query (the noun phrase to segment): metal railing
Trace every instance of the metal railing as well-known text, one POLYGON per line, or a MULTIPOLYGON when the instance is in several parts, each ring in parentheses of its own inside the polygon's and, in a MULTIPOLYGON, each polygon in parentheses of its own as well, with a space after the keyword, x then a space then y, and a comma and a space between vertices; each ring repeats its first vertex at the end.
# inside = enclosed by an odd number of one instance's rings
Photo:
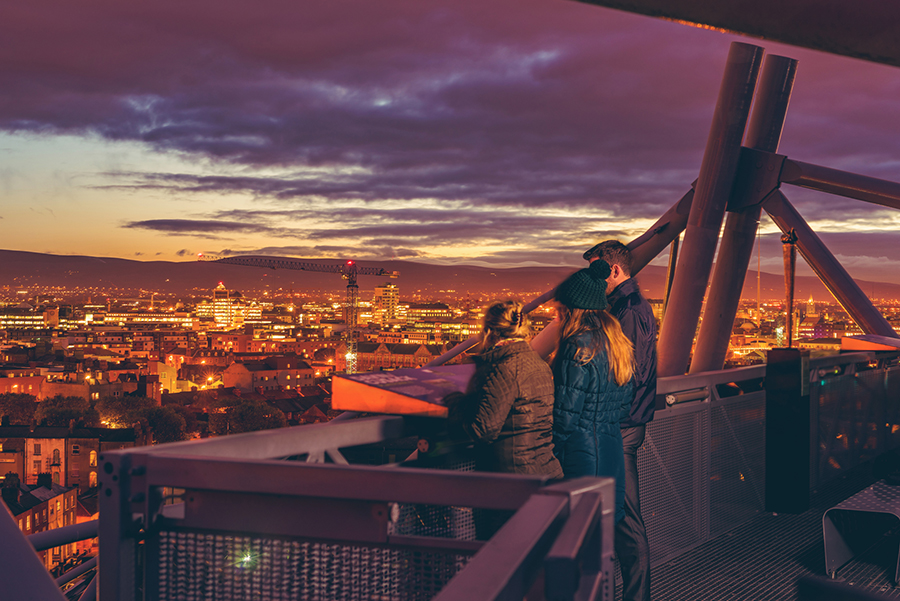
MULTIPOLYGON (((381 445, 420 433, 421 421, 386 415, 105 453, 101 456, 100 599, 311 598, 342 598, 368 590, 396 599, 522 598, 543 566, 545 592, 554 598, 611 598, 611 507, 603 503, 611 484, 602 480, 550 483, 546 479, 439 469, 349 465, 364 445, 381 445), (479 515, 512 516, 487 542, 478 538, 479 515)), ((766 365, 659 379, 659 407, 638 455, 643 510, 654 566, 680 554, 765 511, 766 365)), ((900 353, 854 353, 811 360, 808 365, 812 488, 900 444, 900 353)), ((85 564, 54 582, 32 550, 94 536, 97 525, 81 524, 24 539, 13 520, 0 516, 0 571, 18 599, 61 599, 58 586, 92 571, 96 564, 85 564)))
POLYGON ((599 591, 610 578, 612 562, 612 515, 613 481, 592 478, 554 484, 546 478, 405 467, 347 465, 342 450, 408 435, 410 422, 400 417, 371 417, 341 422, 237 435, 223 438, 107 452, 101 456, 100 599, 240 599, 357 598, 424 599, 471 599, 467 591, 478 590, 477 599, 514 598, 528 591, 545 561, 550 563, 546 587, 565 586, 566 594, 551 593, 552 598, 572 598, 586 587, 599 591), (489 540, 479 534, 480 524, 509 519, 489 540), (584 584, 574 589, 559 573, 582 573, 584 584), (314 463, 315 459, 329 458, 332 464, 314 463))
MULTIPOLYGON (((645 442, 638 452, 642 511, 650 545, 652 566, 659 565, 735 527, 766 510, 766 421, 765 364, 742 368, 659 379, 657 411, 654 420, 648 425, 645 442)), ((900 448, 900 352, 858 352, 811 359, 808 364, 809 391, 810 483, 811 490, 884 453, 900 448)))

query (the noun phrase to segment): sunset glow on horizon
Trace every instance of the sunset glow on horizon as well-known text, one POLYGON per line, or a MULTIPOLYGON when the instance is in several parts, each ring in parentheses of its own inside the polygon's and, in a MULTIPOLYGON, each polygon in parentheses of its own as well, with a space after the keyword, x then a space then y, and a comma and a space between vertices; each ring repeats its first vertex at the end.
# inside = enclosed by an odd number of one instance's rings
MULTIPOLYGON (((279 1, 259 5, 241 1, 131 5, 105 0, 83 5, 51 0, 50 5, 18 5, 1 8, 0 78, 5 94, 0 106, 0 232, 5 250, 189 262, 198 256, 243 253, 324 258, 391 259, 504 266, 581 264, 581 252, 603 238, 634 239, 688 191, 699 170, 729 44, 736 39, 800 61, 779 153, 805 162, 900 182, 900 122, 895 118, 900 78, 898 69, 572 2, 506 0, 441 4, 407 1, 295 4, 279 1)), ((900 283, 900 214, 895 210, 786 186, 783 191, 854 277, 900 283)), ((762 218, 762 271, 781 272, 780 231, 766 217, 762 218)))

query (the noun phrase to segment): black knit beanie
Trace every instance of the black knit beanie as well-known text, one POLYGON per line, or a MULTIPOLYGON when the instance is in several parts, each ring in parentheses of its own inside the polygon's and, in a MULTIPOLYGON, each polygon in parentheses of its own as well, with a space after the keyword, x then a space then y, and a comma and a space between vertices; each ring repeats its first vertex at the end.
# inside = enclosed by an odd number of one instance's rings
POLYGON ((607 284, 606 279, 611 275, 611 269, 606 261, 599 259, 590 264, 588 268, 582 269, 568 277, 556 290, 555 299, 567 307, 589 310, 602 310, 609 307, 606 294, 607 284))

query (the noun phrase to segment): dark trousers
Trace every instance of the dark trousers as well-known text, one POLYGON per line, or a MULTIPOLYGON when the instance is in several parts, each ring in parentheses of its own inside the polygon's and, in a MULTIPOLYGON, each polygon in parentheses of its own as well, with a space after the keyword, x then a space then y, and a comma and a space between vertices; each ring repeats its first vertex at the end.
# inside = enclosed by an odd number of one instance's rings
POLYGON ((637 451, 644 441, 645 433, 645 425, 621 428, 625 465, 625 517, 616 524, 614 545, 623 580, 623 601, 650 601, 650 562, 649 547, 640 507, 638 474, 637 467, 637 451))

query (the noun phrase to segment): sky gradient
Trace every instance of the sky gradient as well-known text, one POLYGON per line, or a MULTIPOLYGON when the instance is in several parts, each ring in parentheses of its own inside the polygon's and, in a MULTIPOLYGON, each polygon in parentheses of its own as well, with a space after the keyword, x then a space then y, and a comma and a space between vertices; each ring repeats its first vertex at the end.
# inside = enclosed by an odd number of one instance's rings
MULTIPOLYGON (((735 40, 762 45, 769 53, 800 59, 780 152, 798 160, 900 182, 900 69, 709 31, 563 0, 312 2, 160 1, 150 5, 97 0, 81 4, 53 0, 37 5, 3 2, 0 16, 0 247, 12 250, 156 260, 188 260, 198 253, 248 252, 306 257, 388 258, 495 265, 579 265, 582 250, 609 236, 628 241, 640 234, 688 190, 699 168, 729 44, 735 40)), ((900 283, 900 212, 786 186, 782 190, 854 276, 900 283)), ((780 272, 781 250, 775 225, 763 218, 763 271, 780 272)))

